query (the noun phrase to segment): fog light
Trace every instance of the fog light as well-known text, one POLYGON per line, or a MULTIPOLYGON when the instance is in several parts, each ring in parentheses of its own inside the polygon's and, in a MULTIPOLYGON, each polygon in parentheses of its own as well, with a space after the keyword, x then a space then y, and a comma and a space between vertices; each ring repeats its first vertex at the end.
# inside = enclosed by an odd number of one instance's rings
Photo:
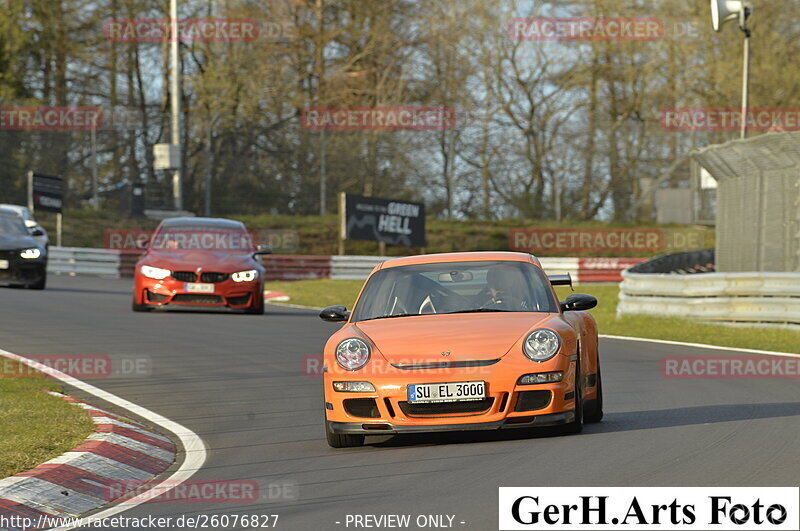
POLYGON ((344 381, 342 382, 333 382, 333 387, 335 391, 344 392, 375 392, 375 388, 370 382, 358 381, 344 381))
POLYGON ((562 381, 563 377, 563 371, 556 371, 554 372, 527 374, 520 377, 517 383, 519 385, 530 385, 537 384, 554 383, 562 381))

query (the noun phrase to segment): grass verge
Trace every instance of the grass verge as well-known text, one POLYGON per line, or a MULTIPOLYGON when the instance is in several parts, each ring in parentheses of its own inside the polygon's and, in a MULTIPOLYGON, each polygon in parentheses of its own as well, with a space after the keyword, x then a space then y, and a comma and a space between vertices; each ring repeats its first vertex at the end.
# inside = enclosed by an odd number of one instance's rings
MULTIPOLYGON (((619 285, 601 284, 584 284, 575 287, 576 291, 593 295, 599 299, 598 307, 591 311, 597 321, 600 333, 604 334, 710 344, 731 347, 770 350, 800 354, 800 331, 701 324, 688 320, 669 317, 643 316, 630 316, 616 318, 619 285)), ((318 308, 336 304, 344 304, 351 309, 362 284, 360 281, 322 280, 269 283, 267 289, 282 291, 291 297, 290 303, 318 308)), ((556 291, 562 300, 570 293, 569 288, 559 287, 556 291)))
MULTIPOLYGON (((94 429, 92 420, 85 410, 44 392, 43 389, 62 392, 61 386, 39 373, 26 373, 24 377, 0 377, 0 471, 0 479, 32 468, 73 448, 82 442, 94 429)), ((16 370, 16 362, 0 357, 0 364, 14 364, 16 370)))

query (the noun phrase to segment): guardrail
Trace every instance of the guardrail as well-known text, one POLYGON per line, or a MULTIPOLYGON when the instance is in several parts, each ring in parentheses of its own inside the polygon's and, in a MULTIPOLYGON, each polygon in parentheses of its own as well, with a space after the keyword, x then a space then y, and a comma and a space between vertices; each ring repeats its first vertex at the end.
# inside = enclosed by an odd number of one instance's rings
POLYGON ((370 272, 380 263, 392 257, 387 257, 363 255, 347 255, 343 256, 331 256, 331 274, 330 278, 338 280, 362 280, 366 279, 370 272))
MULTIPOLYGON (((267 271, 265 280, 292 280, 329 278, 340 280, 363 280, 380 263, 392 257, 353 255, 345 256, 283 255, 265 255, 260 258, 267 271)), ((56 274, 108 276, 113 277, 131 277, 136 262, 141 255, 141 250, 114 250, 90 248, 57 247, 52 246, 50 250, 48 271, 56 274)), ((637 258, 555 258, 540 258, 543 267, 548 274, 570 274, 575 282, 620 282, 621 271, 644 260, 637 258)))
POLYGON ((617 315, 643 314, 678 317, 712 323, 731 323, 794 326, 800 325, 800 273, 759 272, 747 273, 712 273, 692 275, 646 274, 624 271, 621 285, 617 315))
POLYGON ((265 280, 297 280, 331 278, 331 256, 299 255, 262 255, 261 260, 262 265, 266 268, 265 280))
POLYGON ((120 252, 116 250, 50 246, 48 253, 48 273, 73 275, 87 275, 120 278, 120 252))

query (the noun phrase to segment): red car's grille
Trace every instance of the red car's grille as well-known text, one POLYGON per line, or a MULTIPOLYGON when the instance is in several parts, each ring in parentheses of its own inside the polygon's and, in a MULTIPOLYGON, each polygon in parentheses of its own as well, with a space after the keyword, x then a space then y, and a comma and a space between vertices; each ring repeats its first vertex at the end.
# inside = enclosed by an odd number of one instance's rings
MULTIPOLYGON (((217 272, 203 272, 200 276, 200 281, 208 283, 217 283, 222 282, 228 279, 229 275, 230 274, 217 272)), ((171 276, 176 280, 183 282, 198 282, 198 276, 196 272, 190 271, 174 271, 171 276)))
POLYGON ((213 283, 217 283, 225 281, 229 275, 225 273, 213 272, 203 272, 201 275, 201 282, 213 283))
POLYGON ((196 282, 197 278, 197 273, 190 271, 174 271, 171 276, 175 279, 179 281, 186 282, 196 282))
POLYGON ((222 302, 222 298, 218 295, 206 294, 178 294, 173 297, 172 302, 183 303, 212 304, 218 304, 222 302))
POLYGON ((416 404, 405 401, 400 401, 399 406, 403 413, 408 416, 417 416, 436 415, 466 413, 479 413, 489 410, 494 402, 494 397, 489 397, 478 401, 416 404))

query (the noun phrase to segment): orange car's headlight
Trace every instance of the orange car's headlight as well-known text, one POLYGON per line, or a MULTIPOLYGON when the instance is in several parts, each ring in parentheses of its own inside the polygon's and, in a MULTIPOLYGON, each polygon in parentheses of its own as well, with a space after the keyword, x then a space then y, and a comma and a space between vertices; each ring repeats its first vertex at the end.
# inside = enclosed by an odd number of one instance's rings
POLYGON ((541 329, 536 329, 527 336, 523 344, 523 350, 526 356, 531 360, 537 362, 543 362, 549 360, 558 352, 560 345, 560 337, 553 330, 543 328, 541 329))
POLYGON ((335 352, 337 363, 346 370, 353 371, 360 369, 368 362, 370 355, 370 347, 366 342, 359 338, 354 337, 342 340, 337 346, 335 352))

